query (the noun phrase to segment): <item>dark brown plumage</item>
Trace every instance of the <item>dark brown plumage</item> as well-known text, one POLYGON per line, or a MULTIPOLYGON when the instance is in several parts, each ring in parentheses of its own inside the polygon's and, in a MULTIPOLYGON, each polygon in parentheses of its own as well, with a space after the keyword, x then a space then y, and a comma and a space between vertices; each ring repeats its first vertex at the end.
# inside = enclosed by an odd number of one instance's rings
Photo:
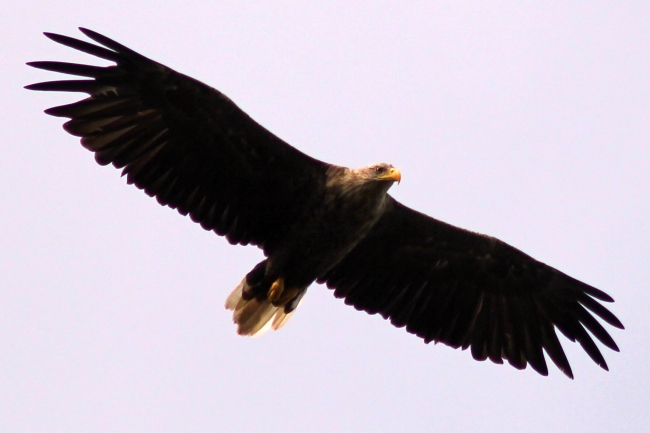
POLYGON ((613 302, 607 294, 543 264, 499 240, 451 226, 403 206, 386 193, 401 173, 387 163, 354 170, 321 162, 293 148, 255 122, 219 91, 159 64, 93 31, 81 29, 96 45, 60 35, 45 33, 53 41, 115 63, 114 67, 100 67, 58 62, 33 62, 28 64, 41 69, 90 78, 81 80, 53 81, 26 86, 33 90, 86 92, 90 97, 78 102, 45 110, 50 115, 70 118, 63 128, 81 138, 82 145, 95 153, 96 162, 122 169, 128 181, 166 205, 228 239, 231 244, 252 244, 262 248, 267 258, 252 269, 228 298, 226 306, 233 310, 239 334, 253 335, 267 326, 282 327, 312 282, 324 283, 354 308, 379 315, 426 340, 471 350, 474 359, 502 363, 504 359, 518 369, 529 365, 543 376, 548 372, 543 350, 569 378, 573 373, 554 329, 559 329, 569 340, 579 342, 592 359, 605 370, 608 366, 590 334, 615 352, 619 349, 596 317, 622 330, 622 323, 598 301, 613 302))

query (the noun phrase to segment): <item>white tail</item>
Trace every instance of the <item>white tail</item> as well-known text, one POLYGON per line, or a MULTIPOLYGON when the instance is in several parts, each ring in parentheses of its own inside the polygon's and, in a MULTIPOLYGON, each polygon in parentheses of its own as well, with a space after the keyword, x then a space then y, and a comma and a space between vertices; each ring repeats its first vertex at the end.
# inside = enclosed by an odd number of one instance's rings
POLYGON ((245 300, 242 297, 242 293, 248 286, 245 277, 228 297, 225 306, 228 310, 233 310, 233 321, 237 326, 237 331, 238 335, 257 336, 264 334, 269 329, 278 330, 286 323, 293 313, 299 302, 305 292, 303 291, 295 302, 295 308, 289 313, 285 313, 284 306, 276 306, 267 300, 261 301, 257 299, 245 300))

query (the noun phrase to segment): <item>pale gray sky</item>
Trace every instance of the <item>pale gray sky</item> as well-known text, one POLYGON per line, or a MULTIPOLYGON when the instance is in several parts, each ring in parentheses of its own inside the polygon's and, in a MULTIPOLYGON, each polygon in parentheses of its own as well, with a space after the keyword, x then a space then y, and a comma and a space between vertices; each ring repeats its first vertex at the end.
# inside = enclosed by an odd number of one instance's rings
POLYGON ((2 432, 332 432, 509 432, 650 431, 650 287, 650 147, 650 2, 436 2, 205 2, 205 6, 176 2, 115 2, 23 1, 4 5, 0 20, 0 97, 3 109, 0 148, 0 426, 2 432), (304 152, 341 165, 360 166, 379 161, 391 162, 402 171, 402 182, 391 194, 412 207, 456 225, 497 236, 545 262, 614 296, 612 309, 628 329, 610 330, 622 353, 602 349, 611 371, 601 371, 577 345, 562 339, 576 377, 573 382, 551 365, 549 377, 473 360, 470 353, 428 344, 379 318, 349 308, 322 286, 313 286, 296 314, 282 331, 251 339, 238 337, 223 304, 228 293, 263 256, 255 248, 234 247, 125 183, 115 168, 97 166, 89 152, 60 128, 61 120, 42 114, 45 108, 75 100, 79 95, 32 93, 21 87, 56 76, 23 65, 32 60, 94 61, 42 37, 42 30, 82 37, 77 26, 95 29, 158 61, 222 90, 259 122, 304 152))

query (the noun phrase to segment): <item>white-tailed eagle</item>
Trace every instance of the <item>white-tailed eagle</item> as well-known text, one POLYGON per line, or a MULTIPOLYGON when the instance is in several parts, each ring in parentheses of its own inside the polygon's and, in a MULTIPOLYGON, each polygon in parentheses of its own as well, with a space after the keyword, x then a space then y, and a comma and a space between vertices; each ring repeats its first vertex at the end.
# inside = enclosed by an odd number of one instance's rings
POLYGON ((254 121, 219 91, 147 58, 98 33, 82 28, 82 32, 99 45, 56 34, 44 33, 53 41, 114 63, 107 67, 48 61, 27 63, 40 69, 79 76, 87 79, 51 81, 26 86, 32 90, 88 93, 86 100, 45 110, 50 115, 72 119, 63 124, 66 131, 81 138, 81 144, 95 154, 96 162, 121 169, 127 180, 153 197, 234 244, 253 244, 262 249, 266 258, 249 272, 227 300, 240 334, 253 335, 269 327, 277 329, 285 323, 312 282, 324 283, 350 306, 385 318, 428 342, 440 342, 455 348, 470 348, 474 358, 502 364, 504 359, 520 370, 528 364, 543 376, 549 374, 543 352, 570 378, 573 373, 556 334, 556 328, 571 341, 577 341, 597 364, 607 370, 607 364, 590 334, 613 351, 619 348, 597 318, 614 327, 624 329, 620 321, 598 301, 613 302, 609 295, 538 261, 498 239, 449 225, 406 207, 386 193, 394 182, 400 182, 400 171, 388 164, 377 164, 356 170, 321 162, 295 149, 254 121))

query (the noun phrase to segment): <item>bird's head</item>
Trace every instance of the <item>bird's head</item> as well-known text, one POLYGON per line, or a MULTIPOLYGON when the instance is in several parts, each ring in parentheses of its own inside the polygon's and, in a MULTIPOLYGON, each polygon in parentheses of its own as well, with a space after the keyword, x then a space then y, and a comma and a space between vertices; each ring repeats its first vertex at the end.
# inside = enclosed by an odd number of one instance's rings
POLYGON ((360 174, 367 180, 369 181, 388 182, 389 187, 394 182, 400 183, 401 179, 401 175, 400 171, 389 164, 383 163, 373 164, 364 168, 360 170, 360 174))
POLYGON ((328 187, 338 190, 340 194, 347 195, 375 196, 383 198, 394 182, 400 182, 401 178, 401 172, 389 164, 383 163, 379 163, 356 169, 334 166, 330 168, 331 172, 328 176, 328 187))

